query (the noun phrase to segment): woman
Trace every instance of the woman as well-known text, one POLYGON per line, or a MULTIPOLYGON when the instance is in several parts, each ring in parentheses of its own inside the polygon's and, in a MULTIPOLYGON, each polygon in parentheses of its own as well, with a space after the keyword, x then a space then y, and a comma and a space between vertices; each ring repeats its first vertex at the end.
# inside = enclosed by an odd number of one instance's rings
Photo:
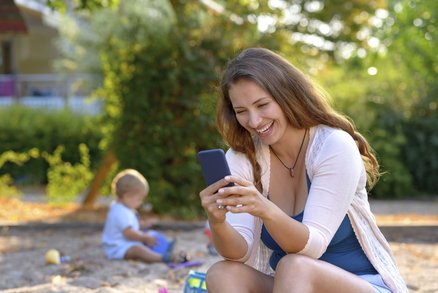
POLYGON ((324 97, 303 74, 287 61, 269 50, 260 48, 252 48, 244 51, 231 61, 224 74, 221 83, 222 96, 217 109, 217 126, 229 148, 226 155, 232 174, 204 189, 200 194, 202 205, 206 211, 216 251, 226 259, 213 265, 207 273, 207 287, 210 292, 408 292, 406 286, 398 271, 389 246, 376 224, 368 203, 366 187, 372 188, 379 176, 378 163, 368 143, 355 129, 351 122, 331 108, 324 97), (226 187, 230 182, 235 184, 231 187, 226 187))

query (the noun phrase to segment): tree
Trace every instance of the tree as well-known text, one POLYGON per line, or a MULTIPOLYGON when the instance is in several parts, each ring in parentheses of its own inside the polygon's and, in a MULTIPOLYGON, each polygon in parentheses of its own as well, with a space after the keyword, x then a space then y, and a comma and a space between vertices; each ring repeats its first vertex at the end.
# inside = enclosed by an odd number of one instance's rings
MULTIPOLYGON (((117 11, 106 11, 102 21, 117 19, 119 21, 99 26, 108 28, 112 31, 105 44, 105 51, 101 51, 105 79, 102 94, 106 99, 107 126, 112 128, 108 136, 108 143, 113 148, 120 162, 120 168, 131 167, 136 168, 146 176, 150 182, 152 193, 151 200, 157 212, 167 212, 178 211, 180 216, 193 216, 199 212, 200 207, 197 194, 203 184, 195 157, 196 153, 199 149, 222 145, 214 124, 214 112, 215 88, 218 78, 218 72, 236 45, 223 38, 225 33, 213 31, 213 26, 219 28, 218 21, 225 24, 227 20, 221 17, 213 18, 208 17, 210 11, 198 3, 180 4, 176 7, 163 5, 163 1, 133 1, 122 4, 117 11)), ((242 40, 242 45, 248 45, 242 40)))
POLYGON ((352 57, 342 63, 342 67, 328 67, 318 75, 335 98, 337 105, 346 113, 352 117, 371 142, 377 152, 384 174, 373 192, 375 197, 400 197, 413 196, 416 192, 422 194, 433 194, 438 186, 432 178, 438 176, 438 158, 435 151, 438 141, 437 135, 433 125, 437 125, 437 88, 438 56, 436 52, 438 32, 435 28, 437 20, 437 4, 432 1, 389 1, 387 9, 376 12, 379 16, 368 38, 374 40, 374 47, 366 51, 359 49, 351 52, 352 57))
POLYGON ((392 60, 398 69, 405 73, 403 82, 399 85, 410 105, 404 116, 403 131, 407 141, 402 150, 402 157, 412 176, 416 187, 422 194, 436 194, 438 183, 435 179, 438 175, 438 155, 436 151, 438 144, 438 133, 435 128, 438 123, 438 113, 437 109, 438 101, 438 55, 436 49, 438 45, 438 32, 437 28, 438 18, 438 3, 434 1, 403 0, 393 2, 393 12, 394 24, 388 27, 387 35, 390 39, 388 53, 388 59, 392 60))
MULTIPOLYGON (((372 63, 372 54, 368 53, 368 58, 359 58, 360 52, 371 52, 370 41, 373 36, 367 32, 375 26, 372 22, 378 8, 385 8, 381 1, 352 1, 347 4, 335 1, 301 1, 284 2, 280 1, 217 1, 215 5, 206 5, 204 1, 137 1, 122 1, 119 5, 74 13, 87 21, 76 22, 87 28, 90 33, 77 35, 76 42, 89 54, 95 51, 97 69, 103 76, 103 85, 95 95, 105 97, 105 116, 103 122, 106 137, 102 145, 108 150, 113 150, 119 160, 121 168, 130 167, 139 169, 150 180, 152 193, 150 198, 158 212, 179 211, 180 215, 191 216, 200 211, 197 194, 203 185, 195 155, 199 149, 223 146, 214 126, 216 87, 220 73, 226 62, 240 50, 249 46, 266 46, 281 53, 306 70, 321 78, 322 74, 337 72, 339 77, 328 89, 340 88, 337 84, 356 77, 357 88, 344 88, 345 99, 336 98, 335 102, 353 106, 357 100, 355 93, 365 96, 359 102, 372 111, 372 119, 359 119, 359 123, 367 130, 377 121, 378 114, 372 105, 376 105, 375 93, 380 92, 376 86, 376 79, 362 70, 372 63), (351 48, 350 53, 345 55, 345 48, 351 48), (335 64, 341 64, 348 69, 341 69, 335 64), (271 3, 277 3, 281 7, 273 7, 271 3)), ((81 62, 80 58, 71 53, 69 61, 81 62)), ((362 114, 364 109, 350 107, 348 110, 362 114)), ((385 88, 385 80, 381 79, 381 87, 385 88)), ((387 158, 398 158, 398 153, 387 158)), ((403 139, 394 148, 403 144, 403 139)), ((400 96, 400 101, 406 101, 400 96)))
POLYGON ((65 13, 71 13, 74 11, 79 11, 92 12, 104 8, 116 7, 120 4, 120 0, 47 0, 47 5, 53 9, 65 13))

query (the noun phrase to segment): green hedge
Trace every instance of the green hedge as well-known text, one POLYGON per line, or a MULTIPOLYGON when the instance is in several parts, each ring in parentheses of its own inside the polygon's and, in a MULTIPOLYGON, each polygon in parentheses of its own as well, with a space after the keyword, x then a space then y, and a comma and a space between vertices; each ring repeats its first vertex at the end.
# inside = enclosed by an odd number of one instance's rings
MULTIPOLYGON (((40 151, 44 151, 52 154, 58 146, 64 146, 64 151, 62 155, 63 161, 74 164, 80 161, 80 155, 78 147, 81 143, 85 144, 89 148, 91 163, 91 168, 94 168, 100 160, 101 154, 99 146, 102 136, 100 128, 96 127, 99 118, 94 116, 87 116, 79 114, 66 110, 52 110, 27 108, 18 105, 9 107, 0 108, 0 153, 10 150, 18 152, 25 152, 32 148, 36 148, 40 151)), ((5 174, 10 174, 15 180, 15 184, 43 184, 47 183, 47 175, 48 163, 42 158, 32 159, 20 166, 13 163, 7 163, 0 169, 0 175, 5 174)))
POLYGON ((404 145, 402 152, 406 166, 408 167, 413 178, 413 182, 422 195, 431 195, 438 196, 438 133, 437 129, 438 123, 438 111, 435 109, 438 102, 438 86, 435 91, 431 95, 430 100, 427 99, 415 107, 416 116, 404 122, 403 127, 404 133, 407 139, 408 143, 404 145))

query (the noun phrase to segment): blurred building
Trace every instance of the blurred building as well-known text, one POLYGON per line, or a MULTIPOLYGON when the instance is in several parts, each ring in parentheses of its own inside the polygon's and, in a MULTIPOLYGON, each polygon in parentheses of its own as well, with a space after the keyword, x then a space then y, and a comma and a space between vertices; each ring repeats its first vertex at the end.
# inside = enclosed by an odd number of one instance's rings
POLYGON ((2 54, 2 61, 0 64, 0 74, 32 74, 53 73, 52 66, 52 62, 57 56, 58 52, 54 43, 58 35, 57 28, 57 14, 42 3, 45 1, 27 0, 2 0, 0 3, 0 37, 2 54))
POLYGON ((7 106, 17 102, 27 106, 53 108, 70 108, 74 110, 95 113, 99 112, 101 108, 99 103, 85 103, 85 97, 90 93, 79 90, 76 85, 79 79, 90 78, 79 75, 62 75, 54 72, 53 65, 55 59, 59 57, 59 52, 56 46, 58 36, 59 14, 47 6, 45 0, 0 0, 0 106, 7 106))

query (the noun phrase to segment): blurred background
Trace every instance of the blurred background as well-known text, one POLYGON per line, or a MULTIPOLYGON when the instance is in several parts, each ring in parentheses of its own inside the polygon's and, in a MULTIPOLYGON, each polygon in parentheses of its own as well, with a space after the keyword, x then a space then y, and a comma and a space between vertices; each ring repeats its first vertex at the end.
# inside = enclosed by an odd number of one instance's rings
POLYGON ((116 171, 126 167, 138 169, 150 181, 151 193, 148 199, 156 213, 191 219, 202 214, 198 194, 204 185, 196 156, 197 151, 208 148, 226 148, 215 128, 215 106, 218 96, 218 79, 227 62, 246 47, 265 47, 280 53, 305 72, 328 92, 335 107, 352 118, 359 129, 375 149, 384 174, 369 196, 376 199, 413 199, 434 198, 438 197, 438 77, 438 2, 433 0, 311 0, 129 0, 0 0, 0 198, 24 198, 29 190, 40 190, 45 201, 52 203, 76 202, 86 207, 93 207, 101 197, 110 195, 109 183, 116 171))

